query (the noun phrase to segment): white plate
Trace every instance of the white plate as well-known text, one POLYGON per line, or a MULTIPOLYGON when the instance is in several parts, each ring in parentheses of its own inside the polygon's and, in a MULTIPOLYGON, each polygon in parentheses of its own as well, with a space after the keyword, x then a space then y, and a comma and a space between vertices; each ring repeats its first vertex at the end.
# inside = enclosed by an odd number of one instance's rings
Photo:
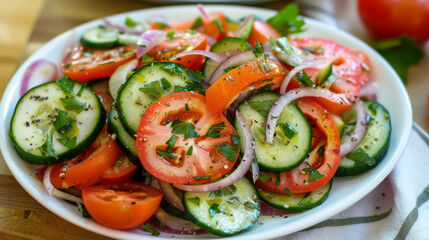
MULTIPOLYGON (((227 238, 232 239, 246 238, 247 240, 272 238, 286 235, 307 228, 324 220, 349 207, 367 194, 379 184, 391 171, 403 153, 410 134, 412 122, 411 105, 405 89, 394 71, 383 58, 363 42, 349 34, 338 29, 314 20, 306 19, 308 30, 299 36, 315 36, 330 39, 353 49, 358 49, 366 53, 372 61, 372 69, 371 78, 379 82, 378 99, 391 113, 392 129, 390 148, 384 160, 374 169, 358 177, 335 179, 328 199, 320 206, 300 214, 292 214, 287 218, 280 218, 272 220, 265 220, 265 225, 257 224, 246 232, 227 238)), ((110 237, 124 239, 141 239, 142 235, 146 235, 146 239, 158 239, 171 238, 171 234, 163 234, 159 237, 148 236, 147 232, 136 229, 128 231, 120 231, 104 227, 89 219, 82 218, 76 208, 62 201, 48 196, 41 185, 30 172, 27 165, 19 158, 8 139, 8 132, 12 115, 16 104, 19 98, 19 87, 26 68, 37 59, 46 59, 57 63, 61 62, 63 50, 72 35, 77 40, 86 30, 103 23, 99 20, 95 20, 60 35, 46 44, 28 59, 18 70, 11 80, 2 98, 0 110, 0 127, 1 131, 0 142, 2 153, 11 171, 17 180, 29 194, 44 206, 59 216, 70 222, 88 230, 110 237)), ((134 11, 109 17, 112 21, 123 24, 126 15, 136 19, 144 19, 149 16, 162 14, 173 20, 188 20, 200 15, 195 6, 173 6, 134 11)), ((264 18, 272 17, 276 13, 271 10, 250 7, 234 6, 211 5, 206 7, 209 12, 222 11, 228 16, 237 19, 252 14, 264 18)), ((173 238, 214 238, 214 235, 196 236, 186 236, 180 235, 173 238)))

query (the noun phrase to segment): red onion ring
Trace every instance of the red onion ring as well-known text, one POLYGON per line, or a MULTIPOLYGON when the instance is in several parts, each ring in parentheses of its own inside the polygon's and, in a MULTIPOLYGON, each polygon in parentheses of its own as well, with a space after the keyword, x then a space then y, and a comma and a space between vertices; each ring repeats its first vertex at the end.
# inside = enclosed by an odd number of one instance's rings
POLYGON ((217 67, 210 77, 208 83, 212 84, 222 76, 225 74, 224 69, 231 67, 238 66, 254 60, 256 59, 255 54, 251 51, 247 51, 232 56, 228 58, 222 63, 217 67))
POLYGON ((39 85, 43 83, 48 82, 53 80, 57 74, 57 65, 49 61, 41 59, 39 59, 30 64, 30 65, 26 70, 24 73, 24 76, 21 84, 20 93, 21 96, 25 94, 28 90, 34 86, 39 85), (47 68, 52 68, 53 70, 49 72, 50 71, 46 72, 47 68))
POLYGON ((213 45, 218 41, 212 37, 208 36, 206 36, 207 41, 208 45, 212 46, 213 45))
POLYGON ((141 36, 137 43, 138 47, 137 50, 137 58, 140 58, 154 47, 166 39, 166 32, 161 30, 150 29, 152 30, 145 31, 141 36))
POLYGON ((139 35, 143 33, 143 31, 131 28, 118 24, 112 22, 106 18, 103 18, 102 20, 107 27, 114 28, 120 31, 121 32, 127 33, 135 35, 139 35))
POLYGON ((202 5, 203 4, 198 4, 197 7, 201 14, 203 18, 206 22, 210 22, 211 20, 211 19, 209 15, 202 5))
POLYGON ((57 198, 66 200, 79 203, 82 204, 84 204, 82 198, 80 198, 71 194, 66 193, 59 190, 55 188, 54 188, 52 193, 52 197, 53 196, 57 198))
POLYGON ((237 31, 238 32, 240 32, 246 25, 252 17, 254 15, 248 15, 240 25, 237 31))
POLYGON ((341 145, 341 149, 340 154, 341 157, 345 156, 355 149, 360 143, 363 139, 365 135, 368 123, 367 122, 367 115, 364 103, 360 100, 357 100, 355 104, 356 108, 357 115, 355 128, 351 134, 344 137, 344 141, 341 145))
POLYGON ((289 72, 284 79, 281 85, 280 90, 280 94, 284 94, 289 83, 292 78, 293 77, 298 73, 306 68, 315 66, 316 65, 324 63, 327 60, 324 58, 319 58, 305 63, 296 67, 289 72))
POLYGON ((378 82, 374 81, 369 81, 362 86, 360 90, 360 96, 371 96, 376 95, 379 86, 378 82))
POLYGON ((53 167, 54 166, 48 166, 44 173, 43 180, 43 184, 44 188, 48 194, 48 196, 52 197, 53 195, 53 191, 55 188, 52 184, 50 180, 50 174, 53 167))
POLYGON ((326 97, 335 98, 340 101, 349 102, 349 101, 344 94, 335 94, 328 90, 322 89, 317 89, 309 87, 294 89, 289 91, 281 96, 279 98, 273 105, 269 112, 266 124, 266 135, 265 133, 266 142, 272 144, 276 125, 281 112, 282 112, 283 108, 294 100, 304 97, 326 97))
POLYGON ((127 75, 137 67, 139 62, 137 59, 133 59, 133 60, 122 65, 117 68, 114 73, 110 76, 109 83, 109 90, 111 95, 113 99, 116 99, 118 91, 121 86, 121 85, 125 83, 127 79, 127 75))
POLYGON ((225 59, 226 58, 220 55, 209 51, 198 50, 194 50, 192 51, 187 51, 181 52, 173 56, 172 59, 174 59, 185 56, 190 55, 202 55, 207 57, 219 63, 223 62, 225 59))
POLYGON ((191 222, 171 215, 165 212, 162 208, 158 207, 156 211, 153 216, 166 226, 172 229, 185 232, 188 231, 193 231, 200 230, 202 229, 191 222))
POLYGON ((287 212, 277 209, 273 208, 264 202, 262 201, 260 201, 261 205, 260 211, 261 215, 268 216, 277 216, 289 214, 287 212))
POLYGON ((183 212, 185 212, 184 206, 182 202, 182 200, 175 192, 171 184, 158 179, 159 184, 160 188, 164 194, 164 196, 170 204, 171 204, 176 208, 183 212))
POLYGON ((272 50, 271 46, 268 42, 264 47, 264 53, 268 55, 269 59, 270 59, 274 62, 279 66, 280 66, 281 70, 284 70, 282 65, 275 55, 274 54, 272 50))
MULTIPOLYGON (((216 182, 211 183, 207 184, 197 185, 182 185, 176 184, 173 186, 184 191, 195 192, 209 192, 225 188, 231 185, 243 177, 252 164, 254 156, 254 139, 251 133, 245 131, 246 143, 246 147, 244 155, 240 163, 234 172, 228 176, 216 182)), ((250 128, 247 123, 238 111, 236 111, 236 115, 241 124, 243 129, 250 128)))
POLYGON ((193 231, 183 231, 177 230, 170 228, 167 226, 160 227, 157 220, 156 221, 155 217, 151 217, 147 222, 148 223, 158 231, 161 232, 170 234, 187 235, 194 235, 205 234, 207 233, 205 230, 201 229, 193 231))

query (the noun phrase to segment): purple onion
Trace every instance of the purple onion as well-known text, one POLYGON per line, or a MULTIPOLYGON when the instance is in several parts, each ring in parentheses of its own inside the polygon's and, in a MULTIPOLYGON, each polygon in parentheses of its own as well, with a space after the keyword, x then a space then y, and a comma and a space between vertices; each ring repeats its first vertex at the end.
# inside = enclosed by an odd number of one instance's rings
POLYGON ((184 206, 183 205, 182 200, 176 193, 173 188, 171 184, 158 179, 159 184, 160 188, 164 194, 164 196, 170 204, 171 204, 178 209, 183 212, 185 212, 184 206))
POLYGON ((166 226, 174 230, 179 231, 185 232, 201 230, 202 229, 191 222, 171 215, 166 212, 160 207, 159 206, 153 216, 166 226))
POLYGON ((160 227, 156 219, 157 218, 152 217, 146 222, 148 223, 158 231, 164 233, 182 235, 197 235, 204 234, 208 233, 206 231, 202 229, 193 231, 185 231, 177 230, 167 227, 169 226, 160 227))
POLYGON ((241 65, 255 60, 256 59, 255 54, 251 51, 247 51, 232 56, 226 59, 223 63, 218 66, 212 74, 209 79, 209 83, 212 84, 222 76, 225 74, 224 68, 225 69, 241 65))
POLYGON ((223 62, 225 59, 226 58, 220 55, 209 51, 198 50, 194 50, 192 51, 187 51, 181 52, 172 57, 174 58, 183 57, 183 56, 192 55, 202 55, 207 57, 219 63, 223 62))
POLYGON ((360 143, 363 139, 365 135, 368 123, 367 122, 367 115, 364 103, 360 100, 357 100, 355 104, 357 113, 356 122, 355 128, 351 134, 344 137, 344 140, 341 146, 340 156, 342 157, 345 156, 355 149, 360 143))
POLYGON ((296 67, 289 72, 282 82, 280 89, 280 94, 284 94, 289 83, 292 78, 293 77, 298 73, 306 68, 315 66, 316 65, 324 63, 327 60, 324 58, 319 58, 311 61, 309 61, 303 64, 296 67))
POLYGON ((145 31, 141 36, 137 43, 138 47, 137 52, 137 58, 140 58, 154 47, 159 44, 166 39, 166 32, 161 30, 157 30, 151 29, 152 30, 145 31))
POLYGON ((43 184, 44 188, 48 194, 48 196, 52 197, 53 193, 53 191, 55 188, 52 184, 50 180, 50 174, 53 167, 54 166, 48 166, 44 173, 43 180, 43 184))
POLYGON ((102 20, 107 27, 114 28, 120 31, 121 32, 127 33, 135 35, 139 35, 143 33, 143 31, 141 30, 136 29, 125 26, 118 24, 112 22, 106 18, 103 18, 102 20))
POLYGON ((374 81, 369 81, 362 86, 360 90, 360 96, 371 96, 376 95, 379 86, 378 82, 374 81))
POLYGON ((32 86, 36 86, 41 84, 47 82, 54 80, 54 79, 57 74, 57 65, 49 61, 41 59, 34 61, 25 71, 20 90, 20 94, 21 96, 25 94, 32 86), (39 70, 44 67, 52 67, 53 70, 47 74, 45 73, 47 72, 40 71, 36 71, 39 70))
POLYGON ((201 14, 203 18, 206 22, 210 22, 211 20, 211 19, 209 15, 202 5, 203 4, 198 4, 197 7, 201 14))

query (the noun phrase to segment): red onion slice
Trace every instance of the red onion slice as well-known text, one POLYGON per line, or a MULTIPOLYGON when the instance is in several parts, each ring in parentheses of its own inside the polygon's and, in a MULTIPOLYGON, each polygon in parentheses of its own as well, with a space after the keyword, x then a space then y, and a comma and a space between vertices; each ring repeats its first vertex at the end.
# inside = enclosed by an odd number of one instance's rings
POLYGON ((80 198, 71 194, 66 193, 54 188, 52 194, 53 196, 57 198, 66 200, 79 203, 82 204, 84 204, 82 198, 80 198))
POLYGON ((138 47, 137 52, 137 58, 140 58, 154 47, 166 39, 166 32, 161 30, 156 30, 152 29, 143 33, 137 43, 138 47))
POLYGON ((265 136, 266 138, 266 142, 272 144, 273 142, 274 134, 278 119, 284 107, 293 101, 300 98, 305 97, 324 97, 333 98, 339 101, 348 103, 349 101, 344 94, 335 94, 328 90, 324 89, 318 89, 308 87, 304 88, 294 89, 284 94, 275 102, 270 110, 267 120, 266 125, 266 132, 265 136))
POLYGON ((52 197, 53 195, 53 191, 55 188, 52 184, 50 180, 50 174, 53 167, 54 166, 48 166, 44 173, 43 180, 43 184, 44 188, 48 194, 48 196, 52 197))
POLYGON ((159 226, 158 222, 155 217, 151 217, 147 222, 148 223, 153 227, 160 232, 164 233, 182 235, 194 235, 205 234, 207 233, 205 230, 201 229, 193 231, 186 231, 176 230, 164 225, 162 228, 159 226))
POLYGON ((118 67, 115 71, 110 77, 109 82, 109 88, 112 98, 115 99, 117 98, 117 94, 119 89, 121 85, 125 83, 127 79, 127 75, 137 67, 139 62, 137 59, 133 59, 133 60, 118 67))
POLYGON ((273 208, 265 203, 266 202, 260 201, 261 205, 260 211, 261 215, 268 216, 277 216, 289 214, 287 212, 277 209, 273 208))
POLYGON ((360 90, 360 96, 371 96, 376 95, 379 86, 378 82, 374 81, 369 81, 362 86, 360 90))
POLYGON ((198 50, 194 50, 192 51, 187 51, 181 52, 172 57, 173 59, 189 55, 202 55, 207 57, 219 63, 223 62, 225 59, 226 58, 220 55, 209 51, 198 50))
POLYGON ((218 41, 212 37, 208 36, 206 36, 208 45, 212 46, 213 45, 218 41))
POLYGON ((270 59, 274 62, 279 66, 280 66, 281 70, 284 70, 282 65, 275 55, 274 54, 272 50, 271 46, 268 42, 264 47, 264 53, 268 55, 269 59, 270 59))
POLYGON ((29 89, 40 84, 54 80, 57 74, 57 65, 47 60, 39 59, 30 64, 30 65, 26 70, 21 84, 20 93, 21 96, 25 94, 29 89))
POLYGON ((120 31, 121 32, 137 35, 139 35, 143 33, 143 31, 141 30, 136 29, 125 26, 118 24, 112 22, 106 18, 103 18, 102 20, 107 27, 114 28, 120 31))
POLYGON ((194 231, 202 229, 191 222, 171 215, 167 213, 161 208, 159 207, 154 214, 155 219, 156 218, 162 223, 166 226, 172 229, 180 231, 194 231))
POLYGON ((212 74, 209 79, 209 83, 212 84, 222 76, 225 74, 224 68, 225 69, 237 66, 256 60, 255 54, 251 51, 247 51, 232 56, 226 59, 223 63, 218 66, 212 74))
POLYGON ((305 63, 296 67, 290 71, 284 79, 280 88, 280 94, 284 94, 289 83, 292 78, 293 77, 298 73, 306 68, 315 66, 316 65, 324 63, 327 60, 324 58, 319 58, 305 63))
MULTIPOLYGON (((194 192, 209 192, 225 188, 231 185, 243 177, 252 164, 254 156, 254 139, 251 133, 247 132, 247 134, 245 129, 246 147, 245 152, 243 157, 239 165, 233 173, 226 177, 216 182, 211 183, 207 184, 197 185, 173 185, 177 188, 185 191, 194 192)), ((238 111, 236 111, 236 115, 239 120, 242 127, 244 129, 248 128, 250 131, 250 128, 247 123, 238 111)))
POLYGON ((160 187, 160 188, 164 194, 164 196, 170 204, 171 204, 178 209, 183 212, 185 212, 184 206, 183 205, 182 200, 176 193, 170 183, 168 183, 158 179, 158 180, 160 187))
POLYGON ((201 14, 204 20, 204 21, 209 22, 211 21, 211 19, 209 15, 202 5, 203 4, 198 4, 197 7, 201 14))
POLYGON ((351 134, 344 137, 344 141, 341 145, 340 155, 341 157, 345 156, 355 149, 360 143, 364 137, 366 132, 367 124, 367 115, 364 103, 360 100, 357 100, 355 104, 356 108, 357 115, 355 128, 351 134))

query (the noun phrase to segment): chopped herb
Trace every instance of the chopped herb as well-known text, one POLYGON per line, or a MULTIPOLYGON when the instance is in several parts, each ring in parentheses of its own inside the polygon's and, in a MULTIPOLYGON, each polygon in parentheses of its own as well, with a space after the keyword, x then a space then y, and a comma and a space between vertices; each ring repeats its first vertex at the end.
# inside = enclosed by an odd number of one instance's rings
POLYGON ((167 23, 163 22, 154 22, 154 23, 157 27, 158 29, 163 30, 165 28, 167 28, 171 26, 167 23))
POLYGON ((147 84, 140 88, 139 89, 141 92, 146 93, 156 99, 158 99, 164 96, 164 90, 161 85, 160 81, 154 81, 147 84))
POLYGON ((298 205, 302 206, 303 208, 303 206, 307 206, 312 203, 312 199, 311 194, 309 194, 307 195, 300 200, 300 202, 298 202, 298 205))
POLYGON ((66 69, 67 69, 71 67, 71 64, 69 63, 64 66, 66 69))
POLYGON ((221 210, 219 208, 219 204, 213 203, 210 207, 208 211, 209 211, 210 217, 214 217, 216 214, 221 213, 221 210))
POLYGON ((308 76, 305 71, 304 69, 302 72, 303 74, 296 77, 298 80, 302 82, 306 85, 310 87, 314 87, 316 86, 312 80, 311 81, 311 76, 308 76))
POLYGON ((192 155, 193 150, 193 146, 190 146, 187 151, 186 154, 187 155, 189 156, 192 155))
POLYGON ((275 29, 281 34, 284 36, 290 35, 288 34, 292 33, 296 33, 305 31, 304 27, 305 23, 303 19, 299 16, 298 6, 295 4, 289 4, 284 8, 275 16, 267 20, 267 23, 270 25, 275 29))
POLYGON ((162 86, 164 90, 166 90, 171 87, 171 83, 165 78, 164 77, 160 80, 162 85, 162 86))
POLYGON ((148 63, 150 63, 154 61, 153 57, 150 56, 146 54, 144 54, 141 59, 141 62, 148 63))
POLYGON ((215 145, 214 147, 218 150, 232 162, 234 161, 238 153, 239 148, 237 147, 239 146, 231 146, 227 144, 223 144, 219 145, 215 145))
POLYGON ((222 34, 226 34, 226 33, 223 27, 222 23, 219 18, 216 18, 211 21, 214 23, 215 23, 222 34))
POLYGON ((176 75, 177 74, 181 73, 185 73, 186 70, 187 69, 182 66, 174 63, 171 63, 164 66, 161 66, 161 70, 162 69, 166 72, 170 74, 176 75))
POLYGON ((281 123, 279 122, 278 124, 282 129, 283 130, 286 137, 290 139, 294 138, 298 133, 293 127, 293 126, 287 123, 281 123))
POLYGON ((82 216, 85 218, 91 218, 91 216, 83 204, 76 202, 76 203, 78 207, 79 212, 81 212, 82 216))
POLYGON ((267 118, 270 110, 272 106, 276 101, 277 100, 267 100, 263 101, 249 101, 249 105, 256 111, 264 117, 267 118))
POLYGON ((264 64, 262 60, 258 60, 258 62, 262 71, 265 73, 268 73, 270 71, 266 69, 264 64))
POLYGON ((125 156, 121 156, 113 165, 114 167, 118 167, 123 161, 124 159, 125 161, 125 156))
POLYGON ((361 65, 362 70, 366 72, 371 73, 371 69, 369 67, 365 62, 362 62, 361 65))
POLYGON ((267 174, 267 173, 260 171, 259 172, 259 180, 260 180, 265 183, 267 181, 271 179, 270 175, 267 174))
POLYGON ((196 132, 195 131, 195 125, 189 122, 185 122, 181 121, 178 119, 174 120, 171 125, 172 129, 172 133, 180 134, 184 134, 184 136, 185 140, 189 138, 195 138, 201 136, 196 132))
POLYGON ((231 71, 237 67, 227 67, 229 68, 225 68, 223 71, 226 73, 230 72, 231 71))
POLYGON ((259 57, 263 55, 261 54, 264 54, 264 50, 263 46, 261 42, 256 42, 255 45, 255 50, 253 50, 253 52, 255 56, 255 57, 259 57))
POLYGON ((201 16, 197 17, 194 21, 192 27, 191 25, 191 29, 195 30, 196 29, 197 29, 202 26, 203 26, 204 23, 202 17, 201 16))
POLYGON ((328 66, 324 68, 320 71, 319 72, 317 76, 317 81, 319 86, 322 86, 328 79, 331 76, 332 72, 332 64, 329 64, 328 66))
POLYGON ((85 70, 85 68, 83 68, 78 71, 81 72, 85 70))
POLYGON ((323 157, 326 147, 327 146, 322 145, 324 146, 319 147, 319 150, 318 148, 317 152, 319 156, 319 157, 323 157))
MULTIPOLYGON (((191 35, 195 35, 200 34, 198 32, 192 29, 186 29, 185 32, 191 35)), ((184 48, 188 48, 186 47, 184 46, 184 48)))
POLYGON ((166 37, 168 40, 172 40, 174 38, 175 34, 175 30, 171 30, 166 33, 166 37))
POLYGON ((247 210, 256 209, 260 210, 258 209, 260 209, 260 205, 254 202, 248 201, 244 203, 244 207, 245 206, 247 210))
POLYGON ((271 91, 271 85, 269 84, 264 85, 263 87, 261 87, 258 89, 257 90, 258 93, 263 92, 271 91))
POLYGON ((377 163, 376 162, 374 158, 372 157, 365 151, 361 148, 359 146, 359 148, 346 155, 346 158, 356 161, 361 162, 369 166, 372 166, 377 163))
POLYGON ((294 196, 294 194, 290 192, 289 187, 288 189, 287 187, 282 190, 287 194, 291 196, 294 196))
POLYGON ((174 89, 174 92, 189 92, 187 91, 199 92, 204 95, 205 94, 205 90, 202 86, 197 83, 193 82, 187 82, 185 86, 180 86, 176 85, 174 89))
POLYGON ((172 152, 172 148, 173 148, 175 144, 178 139, 178 136, 174 135, 172 135, 168 141, 167 139, 166 145, 167 143, 167 147, 165 151, 157 149, 157 155, 161 157, 165 157, 174 158, 174 154, 172 152))
POLYGON ((185 111, 190 111, 189 105, 186 103, 185 104, 185 111))
POLYGON ((76 146, 77 138, 76 136, 70 139, 71 138, 63 138, 57 139, 58 141, 66 147, 70 149, 75 147, 76 146))
POLYGON ((150 233, 151 233, 152 236, 159 236, 160 234, 161 233, 154 228, 148 223, 147 222, 144 226, 144 230, 150 233))
POLYGON ((305 173, 309 173, 310 174, 308 182, 311 182, 316 180, 325 176, 323 173, 323 175, 319 173, 317 169, 310 167, 310 166, 307 161, 303 162, 308 166, 308 168, 304 168, 303 170, 305 173))
POLYGON ((279 53, 290 55, 294 53, 294 49, 292 47, 289 43, 287 38, 285 37, 278 38, 276 41, 274 38, 270 37, 270 43, 272 50, 273 51, 279 53))
POLYGON ((239 144, 240 138, 239 134, 235 133, 233 133, 232 135, 231 133, 231 138, 233 145, 234 146, 238 146, 239 144))
POLYGON ((79 97, 81 97, 81 95, 84 89, 85 89, 87 85, 86 80, 76 95, 79 97))
POLYGON ((56 82, 59 86, 65 95, 70 97, 73 95, 73 91, 75 82, 65 75, 63 77, 56 81, 56 82))
POLYGON ((132 28, 137 26, 138 25, 140 24, 136 21, 132 19, 128 16, 127 16, 125 20, 125 25, 132 28))
POLYGON ((216 138, 220 137, 220 131, 225 128, 225 124, 226 123, 222 122, 221 123, 211 126, 208 130, 206 134, 206 136, 212 138, 216 138))
POLYGON ((211 178, 210 176, 194 176, 194 179, 199 180, 207 180, 211 178))
POLYGON ((190 70, 186 70, 188 76, 192 81, 196 83, 200 83, 200 82, 204 81, 204 75, 198 70, 194 71, 196 72, 190 70))
POLYGON ((45 143, 41 146, 37 148, 37 149, 41 151, 43 156, 51 156, 57 159, 58 159, 58 155, 53 146, 52 141, 52 135, 50 136, 49 137, 46 133, 46 139, 45 143))
POLYGON ((156 152, 158 156, 163 157, 167 157, 173 159, 175 158, 174 154, 171 152, 164 151, 159 149, 157 149, 156 152))
POLYGON ((276 177, 275 190, 277 189, 281 181, 280 177, 280 173, 276 173, 276 177))
POLYGON ((377 110, 378 112, 379 107, 378 103, 372 102, 374 103, 370 103, 368 107, 368 108, 371 112, 373 115, 377 115, 377 110))
POLYGON ((308 47, 301 47, 302 50, 308 53, 315 54, 320 53, 320 54, 324 53, 324 48, 315 49, 311 46, 306 46, 308 47))
POLYGON ((75 118, 69 117, 67 112, 62 110, 58 110, 58 113, 55 118, 56 119, 54 125, 55 129, 60 133, 65 135, 68 137, 74 136, 79 130, 76 125, 76 121, 75 118))
POLYGON ((134 55, 135 53, 136 55, 136 51, 133 51, 126 53, 118 55, 122 58, 126 58, 134 55))
POLYGON ((115 63, 115 61, 110 61, 106 62, 98 64, 98 66, 107 65, 108 64, 115 63))
POLYGON ((60 98, 61 102, 63 103, 65 108, 68 110, 75 110, 79 113, 86 108, 86 103, 83 103, 78 100, 77 99, 73 97, 74 98, 60 98))
POLYGON ((327 163, 327 166, 330 168, 328 169, 332 169, 329 163, 327 163))
POLYGON ((187 200, 199 206, 200 202, 200 198, 198 197, 194 197, 196 198, 188 198, 187 200))

